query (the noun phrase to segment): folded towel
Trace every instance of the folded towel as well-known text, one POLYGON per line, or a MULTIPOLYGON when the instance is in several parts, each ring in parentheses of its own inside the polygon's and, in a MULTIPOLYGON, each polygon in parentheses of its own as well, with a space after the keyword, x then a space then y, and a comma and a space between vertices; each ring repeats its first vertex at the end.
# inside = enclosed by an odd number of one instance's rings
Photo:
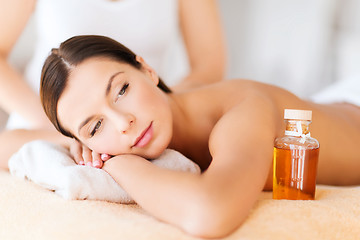
POLYGON ((338 103, 345 102, 360 106, 360 80, 357 76, 352 78, 349 78, 342 81, 338 81, 319 92, 310 97, 310 101, 311 100, 317 103, 327 104, 330 103, 338 103))
MULTIPOLYGON (((92 167, 77 165, 71 157, 66 149, 60 146, 41 140, 36 140, 23 145, 9 160, 8 166, 11 174, 18 177, 32 181, 37 184, 56 193, 66 199, 80 199, 103 200, 122 203, 132 203, 133 201, 129 195, 118 185, 108 173, 103 170, 92 167)), ((160 157, 151 162, 160 167, 180 171, 185 171, 195 173, 200 173, 199 166, 175 150, 166 149, 160 157)))

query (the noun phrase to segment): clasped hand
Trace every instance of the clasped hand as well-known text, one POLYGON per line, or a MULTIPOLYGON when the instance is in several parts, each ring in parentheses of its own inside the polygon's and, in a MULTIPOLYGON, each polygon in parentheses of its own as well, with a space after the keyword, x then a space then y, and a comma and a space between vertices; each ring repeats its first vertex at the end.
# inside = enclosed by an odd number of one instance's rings
POLYGON ((110 160, 111 156, 109 155, 104 153, 100 154, 93 151, 86 146, 82 144, 78 141, 74 139, 73 138, 73 142, 70 145, 69 149, 72 156, 74 160, 77 164, 87 166, 91 166, 97 168, 102 168, 104 164, 104 161, 110 160))

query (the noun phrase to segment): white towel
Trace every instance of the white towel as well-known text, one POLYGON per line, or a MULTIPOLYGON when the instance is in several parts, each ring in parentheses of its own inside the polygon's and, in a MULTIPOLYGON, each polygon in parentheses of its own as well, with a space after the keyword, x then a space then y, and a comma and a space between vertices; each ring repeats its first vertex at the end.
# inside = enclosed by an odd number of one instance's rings
MULTIPOLYGON (((80 199, 103 200, 122 203, 132 203, 133 201, 129 195, 118 185, 108 173, 103 170, 92 167, 77 165, 71 157, 66 149, 60 146, 41 140, 36 140, 23 145, 9 160, 8 166, 11 174, 21 178, 30 180, 39 185, 47 189, 52 191, 66 199, 80 199)), ((175 150, 166 149, 162 155, 151 162, 160 167, 180 171, 185 171, 195 173, 200 173, 199 166, 175 150)))
POLYGON ((319 92, 313 95, 310 99, 317 103, 321 103, 325 104, 330 103, 338 103, 345 102, 360 106, 360 80, 357 76, 352 78, 349 78, 342 81, 336 82, 319 92))

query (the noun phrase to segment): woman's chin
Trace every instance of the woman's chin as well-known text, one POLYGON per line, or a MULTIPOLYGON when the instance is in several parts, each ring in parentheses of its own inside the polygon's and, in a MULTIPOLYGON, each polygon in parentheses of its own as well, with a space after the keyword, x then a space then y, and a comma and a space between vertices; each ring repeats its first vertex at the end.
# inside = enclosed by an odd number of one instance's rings
POLYGON ((147 159, 148 159, 152 160, 150 159, 155 159, 159 157, 165 150, 167 147, 167 145, 166 145, 159 147, 159 146, 155 148, 154 148, 145 155, 147 156, 142 156, 147 159))

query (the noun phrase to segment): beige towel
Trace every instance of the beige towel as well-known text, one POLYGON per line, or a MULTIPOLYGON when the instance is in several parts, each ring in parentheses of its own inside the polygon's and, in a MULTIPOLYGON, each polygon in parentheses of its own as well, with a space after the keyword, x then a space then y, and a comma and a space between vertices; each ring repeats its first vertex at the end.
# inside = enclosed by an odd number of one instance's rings
MULTIPOLYGON (((196 240, 171 225, 161 222, 150 216, 136 205, 119 204, 102 201, 68 201, 29 181, 23 181, 12 176, 7 172, 0 171, 0 240, 21 240, 25 239, 48 240, 79 240, 84 239, 115 240, 196 240)), ((318 186, 315 201, 272 200, 269 192, 262 193, 258 202, 246 221, 231 235, 226 240, 309 240, 358 240, 360 235, 360 188, 332 188, 324 186, 318 186)))
MULTIPOLYGON (((0 240, 21 240, 25 239, 48 240, 74 240, 89 239, 110 240, 114 239, 129 240, 192 240, 196 239, 184 233, 180 230, 168 224, 159 221, 144 212, 137 204, 120 204, 103 201, 69 201, 29 181, 24 181, 12 176, 8 172, 0 171, 0 240)), ((316 192, 316 200, 310 201, 276 200, 271 199, 271 192, 263 192, 247 219, 234 233, 223 239, 230 240, 324 240, 360 240, 360 187, 332 187, 319 185, 316 192)))

